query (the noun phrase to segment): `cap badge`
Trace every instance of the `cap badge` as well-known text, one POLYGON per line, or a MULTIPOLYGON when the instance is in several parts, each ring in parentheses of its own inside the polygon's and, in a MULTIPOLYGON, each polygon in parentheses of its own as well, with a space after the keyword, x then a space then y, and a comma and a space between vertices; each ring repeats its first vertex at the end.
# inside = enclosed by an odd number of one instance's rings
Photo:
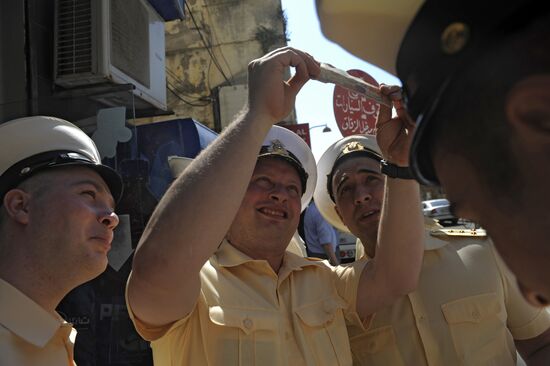
POLYGON ((343 149, 341 155, 344 155, 352 152, 364 150, 367 150, 365 146, 356 141, 353 141, 346 144, 343 149))
POLYGON ((469 27, 465 23, 459 22, 453 22, 446 27, 441 36, 441 45, 442 51, 446 54, 451 55, 455 54, 459 52, 464 48, 467 43, 469 39, 470 33, 469 27))
POLYGON ((271 141, 271 145, 266 147, 267 152, 271 154, 279 155, 287 157, 291 157, 288 151, 280 140, 275 139, 271 141))

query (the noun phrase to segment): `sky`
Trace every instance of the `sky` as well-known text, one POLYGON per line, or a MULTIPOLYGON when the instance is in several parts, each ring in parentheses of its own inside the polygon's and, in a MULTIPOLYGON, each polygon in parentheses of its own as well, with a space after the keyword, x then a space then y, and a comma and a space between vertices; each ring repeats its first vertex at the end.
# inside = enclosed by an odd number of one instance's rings
MULTIPOLYGON (((327 63, 344 70, 357 69, 367 72, 379 83, 394 84, 400 85, 399 80, 390 74, 352 55, 338 45, 325 38, 321 31, 315 7, 315 0, 281 0, 282 7, 287 17, 287 29, 290 40, 288 45, 307 52, 319 61, 327 63)), ((296 102, 297 123, 309 123, 310 127, 320 125, 327 124, 333 132, 322 133, 323 127, 310 129, 311 146, 313 153, 317 161, 330 145, 342 137, 335 120, 333 110, 333 97, 334 85, 321 83, 316 81, 309 81, 298 94, 296 102)))

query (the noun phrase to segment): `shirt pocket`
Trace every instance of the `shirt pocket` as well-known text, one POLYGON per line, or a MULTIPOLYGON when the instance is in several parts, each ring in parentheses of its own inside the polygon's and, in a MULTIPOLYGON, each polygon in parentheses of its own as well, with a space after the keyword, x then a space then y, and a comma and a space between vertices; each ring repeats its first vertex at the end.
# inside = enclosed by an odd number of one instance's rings
POLYGON ((277 334, 279 330, 278 314, 276 311, 260 309, 247 309, 222 306, 210 306, 209 311, 209 318, 214 325, 208 340, 212 349, 210 354, 214 356, 214 365, 282 365, 281 358, 278 351, 279 347, 277 334))
POLYGON ((444 316, 449 326, 456 352, 465 365, 515 365, 515 351, 510 350, 510 337, 505 324, 501 319, 502 306, 496 293, 487 293, 464 298, 441 305, 444 316))
POLYGON ((314 365, 351 365, 352 362, 348 337, 343 314, 343 309, 347 308, 347 303, 336 295, 335 297, 328 298, 300 307, 294 310, 297 317, 302 337, 302 342, 307 345, 307 351, 315 361, 314 365))
POLYGON ((350 338, 351 348, 354 364, 359 365, 385 365, 400 366, 404 365, 401 355, 398 348, 395 334, 392 326, 388 325, 370 330, 354 337, 350 338))

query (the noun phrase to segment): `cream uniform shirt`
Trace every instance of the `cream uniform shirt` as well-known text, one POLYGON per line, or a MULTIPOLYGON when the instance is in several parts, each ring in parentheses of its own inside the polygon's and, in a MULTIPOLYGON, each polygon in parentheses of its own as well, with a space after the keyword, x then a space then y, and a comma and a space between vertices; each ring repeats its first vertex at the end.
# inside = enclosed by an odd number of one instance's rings
POLYGON ((516 365, 516 353, 514 339, 521 340, 535 337, 550 328, 550 316, 546 310, 534 308, 525 302, 517 287, 515 279, 495 252, 493 245, 487 237, 463 236, 473 234, 454 232, 443 229, 427 230, 423 265, 417 290, 398 300, 394 305, 376 313, 368 329, 364 329, 361 325, 350 324, 348 328, 353 357, 355 365, 396 365, 443 365, 447 366, 460 365, 516 365))
POLYGON ((307 253, 305 244, 301 237, 299 235, 296 231, 287 248, 287 252, 288 251, 302 257, 307 257, 307 253))
POLYGON ((0 278, 0 366, 60 366, 75 365, 73 359, 73 348, 76 335, 76 330, 59 316, 55 317, 10 284, 0 278))
POLYGON ((218 250, 205 264, 200 273, 201 291, 195 307, 187 317, 163 327, 151 327, 136 318, 128 304, 129 313, 139 333, 146 339, 151 341, 155 366, 182 365, 212 365, 277 366, 296 365, 325 366, 351 365, 352 361, 344 317, 360 322, 355 309, 357 289, 364 263, 359 262, 349 266, 332 267, 320 260, 303 258, 287 251, 278 274, 276 274, 265 260, 254 260, 224 241, 218 250))

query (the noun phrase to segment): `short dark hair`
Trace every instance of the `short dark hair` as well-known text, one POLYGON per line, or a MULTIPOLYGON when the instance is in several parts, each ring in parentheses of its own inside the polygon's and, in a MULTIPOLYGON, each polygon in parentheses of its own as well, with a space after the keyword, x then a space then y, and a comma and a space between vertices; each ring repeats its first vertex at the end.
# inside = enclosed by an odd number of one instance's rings
MULTIPOLYGON (((43 172, 38 172, 37 174, 32 176, 25 180, 12 189, 23 189, 21 190, 32 192, 35 197, 43 194, 49 187, 50 182, 48 179, 48 175, 43 172)), ((0 202, 0 235, 3 235, 4 225, 8 219, 6 210, 3 203, 3 196, 0 202)))

